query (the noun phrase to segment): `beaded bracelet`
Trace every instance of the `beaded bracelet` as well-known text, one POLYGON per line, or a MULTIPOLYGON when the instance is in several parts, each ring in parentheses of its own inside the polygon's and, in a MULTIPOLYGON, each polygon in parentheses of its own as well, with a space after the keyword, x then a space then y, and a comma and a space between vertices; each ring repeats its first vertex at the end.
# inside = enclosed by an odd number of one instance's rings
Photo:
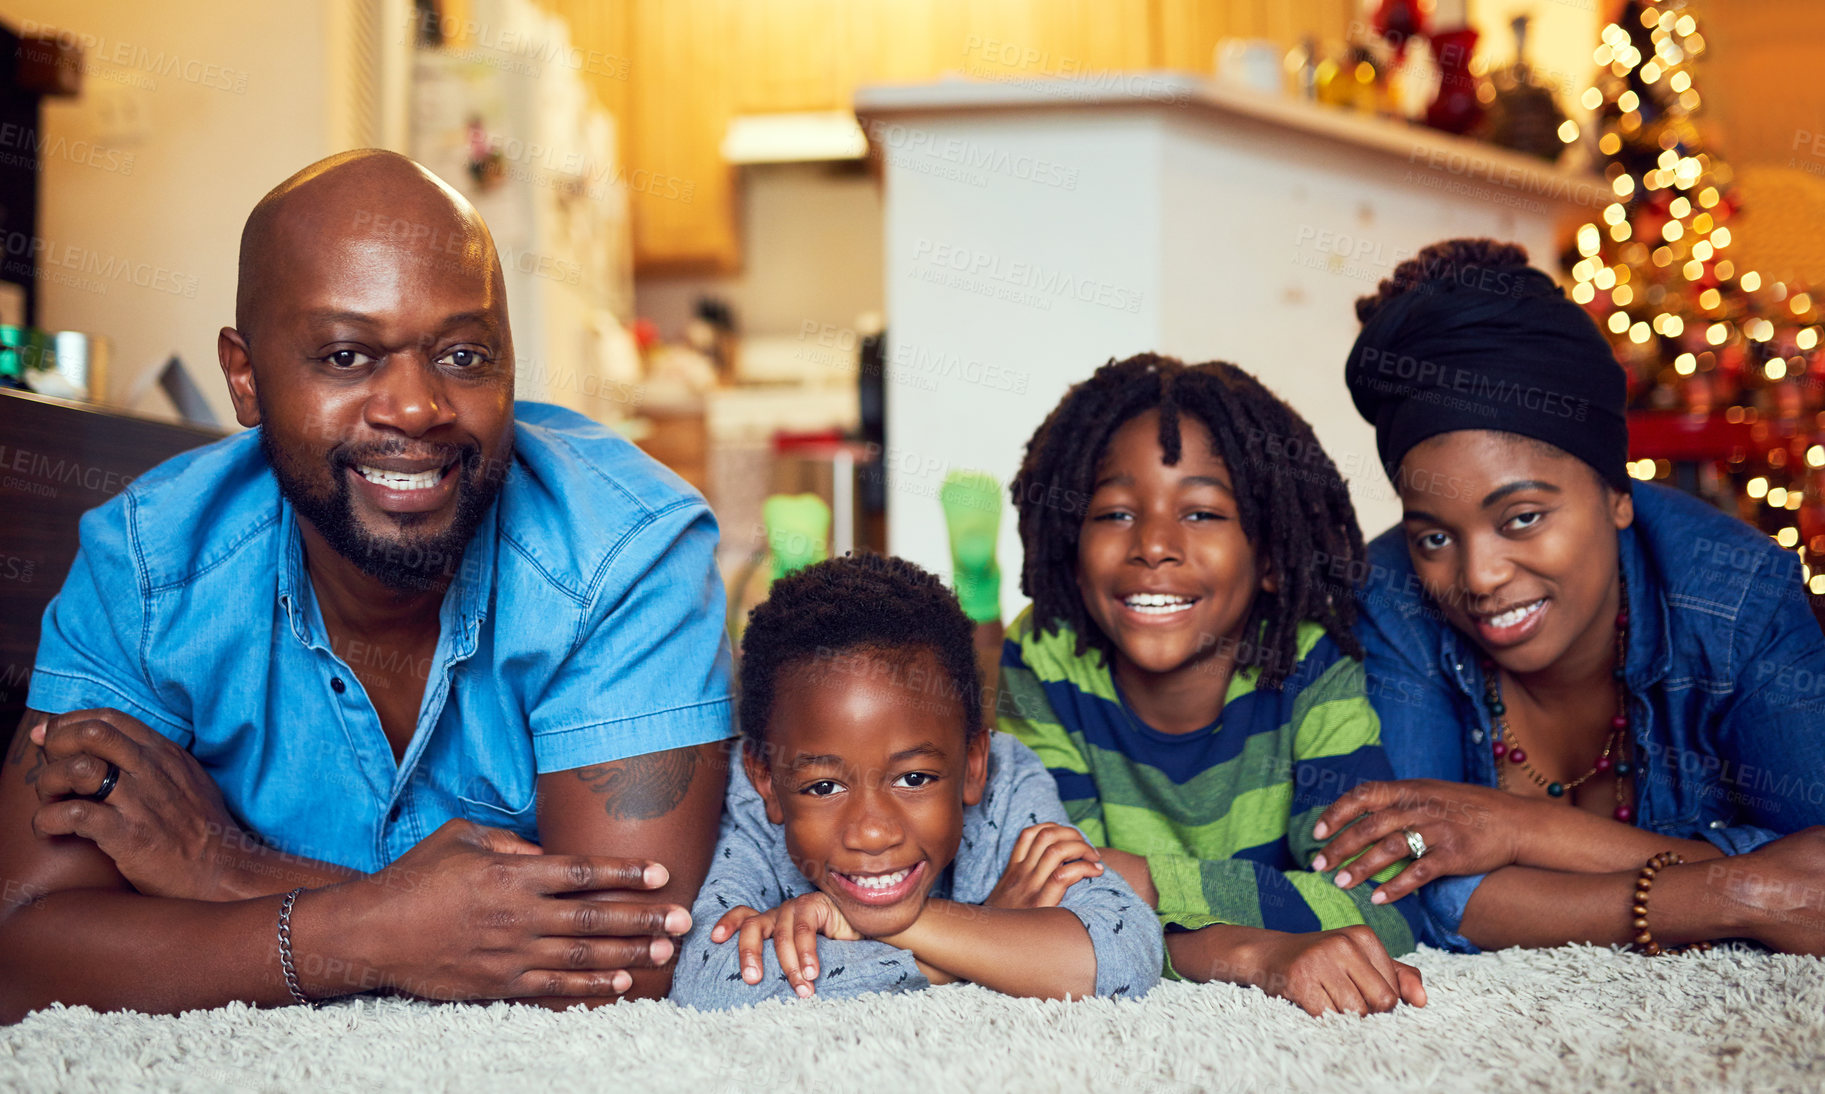
POLYGON ((1684 857, 1670 850, 1652 856, 1637 874, 1631 909, 1633 914, 1632 925, 1637 932, 1634 940, 1636 950, 1649 956, 1665 954, 1670 955, 1686 952, 1701 952, 1711 949, 1710 941, 1701 941, 1664 949, 1654 940, 1648 924, 1647 907, 1654 876, 1666 866, 1685 863, 1684 857))
POLYGON ((296 974, 291 942, 290 918, 295 900, 306 888, 298 887, 288 892, 282 902, 279 915, 278 930, 279 949, 282 971, 288 990, 297 1004, 315 1008, 315 1003, 304 994, 296 974))

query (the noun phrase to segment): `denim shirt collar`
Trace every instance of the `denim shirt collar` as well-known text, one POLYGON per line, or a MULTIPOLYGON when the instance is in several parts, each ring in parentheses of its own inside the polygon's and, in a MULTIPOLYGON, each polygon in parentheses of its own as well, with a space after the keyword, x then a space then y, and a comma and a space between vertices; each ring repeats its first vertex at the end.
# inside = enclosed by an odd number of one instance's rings
MULTIPOLYGON (((1671 668, 1668 610, 1655 566, 1649 560, 1637 529, 1632 525, 1618 533, 1619 564, 1629 592, 1629 631, 1626 671, 1627 690, 1637 694, 1666 678, 1671 668)), ((1445 678, 1453 680, 1464 693, 1480 699, 1483 689, 1481 666, 1483 651, 1454 625, 1440 626, 1439 667, 1445 678)))
MULTIPOLYGON (((498 498, 476 529, 440 608, 440 655, 448 644, 451 663, 467 659, 475 653, 479 631, 486 618, 492 598, 498 535, 498 498)), ((292 633, 306 648, 329 651, 329 642, 306 568, 302 539, 293 506, 281 497, 279 527, 281 554, 276 592, 292 633)))

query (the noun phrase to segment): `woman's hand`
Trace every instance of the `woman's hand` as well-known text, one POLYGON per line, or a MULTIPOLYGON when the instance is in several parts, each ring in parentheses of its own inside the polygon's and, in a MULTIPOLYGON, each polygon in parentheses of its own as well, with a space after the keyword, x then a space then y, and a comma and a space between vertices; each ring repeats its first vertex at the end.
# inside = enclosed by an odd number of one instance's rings
POLYGON ((1825 827, 1812 827, 1763 845, 1755 851, 1688 867, 1704 870, 1707 888, 1721 893, 1744 911, 1745 935, 1782 953, 1825 955, 1825 827))
POLYGON ((1436 877, 1484 874, 1520 860, 1519 838, 1528 826, 1524 817, 1532 803, 1496 788, 1437 780, 1399 780, 1363 783, 1342 795, 1321 815, 1312 832, 1316 839, 1331 837, 1311 866, 1319 872, 1350 863, 1335 875, 1336 884, 1346 889, 1362 883, 1392 864, 1413 857, 1405 833, 1411 828, 1424 840, 1426 853, 1376 889, 1370 900, 1379 904, 1399 899, 1436 877))
POLYGON ((983 904, 991 907, 1017 909, 1058 907, 1069 887, 1080 880, 1100 876, 1104 869, 1099 852, 1075 828, 1055 823, 1046 823, 1025 828, 1018 837, 1006 870, 983 904))
POLYGON ((814 994, 813 982, 818 974, 816 937, 820 934, 833 940, 858 941, 864 938, 846 922, 834 902, 820 891, 793 898, 765 913, 746 906, 737 906, 723 915, 712 929, 711 942, 720 943, 739 933, 738 950, 743 982, 758 985, 763 974, 763 957, 766 940, 771 936, 783 974, 799 997, 806 998, 814 994))

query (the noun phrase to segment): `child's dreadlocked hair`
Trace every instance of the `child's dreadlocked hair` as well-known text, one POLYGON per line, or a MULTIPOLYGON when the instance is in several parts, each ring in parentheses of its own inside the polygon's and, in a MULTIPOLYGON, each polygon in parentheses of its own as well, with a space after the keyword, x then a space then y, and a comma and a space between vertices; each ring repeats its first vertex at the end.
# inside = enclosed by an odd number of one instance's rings
POLYGON ((1119 362, 1112 360, 1071 388, 1029 441, 1024 461, 1011 487, 1025 554, 1020 589, 1032 599, 1035 625, 1055 633, 1061 624, 1075 632, 1079 657, 1092 648, 1112 660, 1114 646, 1086 612, 1076 580, 1078 545, 1097 470, 1112 436, 1124 423, 1150 410, 1160 410, 1159 443, 1168 466, 1181 459, 1180 414, 1189 414, 1204 424, 1232 478, 1241 529, 1268 573, 1276 577, 1276 590, 1256 593, 1243 625, 1237 667, 1259 666, 1261 686, 1278 689, 1297 662, 1296 629, 1302 619, 1317 621, 1347 655, 1361 659, 1361 648, 1352 632, 1357 609, 1350 580, 1364 555, 1364 545, 1345 484, 1306 421, 1247 372, 1221 361, 1189 365, 1168 356, 1141 354, 1119 362))

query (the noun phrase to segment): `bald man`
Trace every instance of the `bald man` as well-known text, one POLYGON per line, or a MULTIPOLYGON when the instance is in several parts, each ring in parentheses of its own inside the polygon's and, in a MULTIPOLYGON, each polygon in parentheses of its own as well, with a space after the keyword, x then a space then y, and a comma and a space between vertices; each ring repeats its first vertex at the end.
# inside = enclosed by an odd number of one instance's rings
POLYGON ((219 357, 244 433, 166 462, 81 521, 81 550, 44 623, 24 721, 0 772, 0 1020, 55 1002, 169 1012, 241 1001, 277 1006, 380 990, 440 999, 524 998, 555 1004, 661 996, 717 831, 731 728, 723 596, 713 563, 717 527, 701 497, 614 433, 566 410, 512 401, 514 359, 500 264, 487 229, 463 197, 404 157, 370 150, 332 157, 293 176, 258 203, 243 232, 235 325, 219 333, 219 357))

